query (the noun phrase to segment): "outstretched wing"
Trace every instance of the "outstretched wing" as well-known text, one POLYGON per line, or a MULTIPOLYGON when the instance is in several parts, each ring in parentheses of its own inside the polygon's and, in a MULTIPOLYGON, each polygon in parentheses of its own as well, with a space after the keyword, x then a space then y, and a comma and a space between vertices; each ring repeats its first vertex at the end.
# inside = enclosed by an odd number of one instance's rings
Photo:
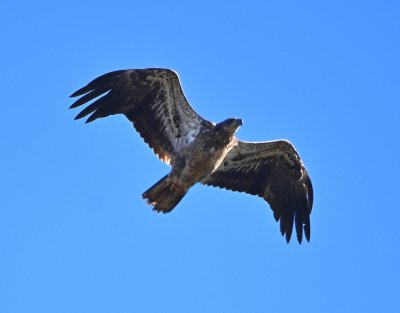
POLYGON ((111 72, 95 79, 88 84, 71 95, 71 97, 83 96, 69 107, 74 108, 86 103, 100 96, 97 100, 91 103, 76 116, 77 119, 90 115, 86 122, 90 122, 96 119, 115 114, 123 114, 129 119, 148 145, 152 148, 159 158, 168 164, 173 164, 178 152, 192 141, 203 128, 212 128, 212 123, 202 118, 192 109, 184 95, 178 76, 174 71, 166 69, 132 69, 111 72))
POLYGON ((282 235, 286 234, 286 241, 290 241, 294 221, 296 227, 297 239, 301 244, 303 231, 307 240, 310 241, 310 215, 313 203, 313 191, 311 181, 305 168, 298 154, 289 141, 279 140, 270 142, 254 143, 238 141, 237 145, 231 149, 217 170, 202 180, 203 184, 210 185, 235 191, 244 192, 262 197, 269 203, 273 211, 276 221, 280 221, 280 228, 282 235))

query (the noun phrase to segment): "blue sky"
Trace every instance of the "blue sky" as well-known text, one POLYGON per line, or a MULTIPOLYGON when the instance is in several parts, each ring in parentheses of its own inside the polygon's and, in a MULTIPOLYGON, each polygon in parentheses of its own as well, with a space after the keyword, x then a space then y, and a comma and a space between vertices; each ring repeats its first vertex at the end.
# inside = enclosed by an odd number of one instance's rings
POLYGON ((0 210, 0 312, 399 312, 398 293, 400 289, 399 221, 400 209, 397 198, 399 183, 399 106, 400 4, 396 1, 366 1, 194 1, 114 1, 108 4, 97 1, 4 1, 0 4, 2 113, 0 117, 1 147, 0 210), (195 186, 170 215, 154 214, 141 198, 141 193, 169 171, 168 167, 157 160, 123 116, 115 116, 86 125, 72 118, 78 113, 67 109, 72 102, 67 96, 97 76, 112 70, 163 66, 179 72, 186 95, 193 106, 203 116, 216 122, 232 116, 241 117, 245 123, 236 136, 249 142, 286 138, 295 145, 309 171, 315 190, 311 242, 300 245, 294 240, 288 245, 281 236, 268 205, 259 198, 203 186, 195 186))

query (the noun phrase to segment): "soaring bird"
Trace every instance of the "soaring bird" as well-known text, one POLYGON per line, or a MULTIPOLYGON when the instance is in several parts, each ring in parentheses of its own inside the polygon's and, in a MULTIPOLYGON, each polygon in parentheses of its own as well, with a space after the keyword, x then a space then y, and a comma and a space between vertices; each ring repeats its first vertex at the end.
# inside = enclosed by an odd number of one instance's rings
POLYGON ((124 114, 147 144, 162 161, 171 166, 171 172, 143 193, 142 197, 158 212, 169 213, 180 201, 192 186, 198 183, 259 196, 269 203, 276 221, 280 221, 280 229, 282 236, 286 235, 286 242, 290 241, 294 224, 298 241, 302 242, 303 232, 308 242, 310 239, 310 216, 313 204, 313 190, 310 178, 303 163, 294 147, 289 141, 283 140, 260 142, 247 142, 236 139, 235 133, 242 124, 241 118, 229 118, 219 123, 210 122, 195 112, 188 102, 183 92, 177 73, 169 69, 150 68, 112 71, 95 79, 71 95, 71 97, 82 96, 69 107, 74 108, 92 102, 74 118, 79 119, 90 114, 85 123, 114 114, 124 114))

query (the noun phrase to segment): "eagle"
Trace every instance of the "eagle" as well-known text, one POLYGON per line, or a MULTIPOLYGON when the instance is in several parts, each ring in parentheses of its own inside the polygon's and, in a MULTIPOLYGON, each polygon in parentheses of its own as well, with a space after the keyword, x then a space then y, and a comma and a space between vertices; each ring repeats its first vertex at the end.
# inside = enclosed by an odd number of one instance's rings
POLYGON ((116 114, 124 114, 133 125, 136 130, 158 157, 162 161, 171 166, 171 171, 141 195, 157 212, 169 213, 181 200, 192 186, 197 183, 245 193, 263 198, 271 207, 275 220, 280 222, 280 231, 289 244, 294 224, 298 241, 301 245, 304 231, 305 239, 310 240, 310 216, 313 204, 313 190, 310 178, 304 165, 293 145, 288 140, 280 140, 261 142, 245 142, 236 138, 235 133, 243 123, 240 118, 229 118, 219 123, 214 123, 205 119, 194 111, 185 96, 177 73, 171 69, 153 68, 114 71, 100 76, 72 94, 71 97, 80 97, 69 108, 75 108, 85 104, 89 104, 74 119, 79 119, 89 115, 85 123, 116 114))

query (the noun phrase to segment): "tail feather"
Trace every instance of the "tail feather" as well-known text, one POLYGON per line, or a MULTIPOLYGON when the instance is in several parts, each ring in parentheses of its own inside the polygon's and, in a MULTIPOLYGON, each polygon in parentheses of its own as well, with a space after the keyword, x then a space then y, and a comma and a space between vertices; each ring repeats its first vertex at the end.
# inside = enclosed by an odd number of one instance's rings
POLYGON ((179 203, 188 190, 184 188, 173 182, 173 180, 167 175, 142 194, 143 199, 147 199, 147 203, 154 206, 152 210, 165 213, 169 212, 179 203))

